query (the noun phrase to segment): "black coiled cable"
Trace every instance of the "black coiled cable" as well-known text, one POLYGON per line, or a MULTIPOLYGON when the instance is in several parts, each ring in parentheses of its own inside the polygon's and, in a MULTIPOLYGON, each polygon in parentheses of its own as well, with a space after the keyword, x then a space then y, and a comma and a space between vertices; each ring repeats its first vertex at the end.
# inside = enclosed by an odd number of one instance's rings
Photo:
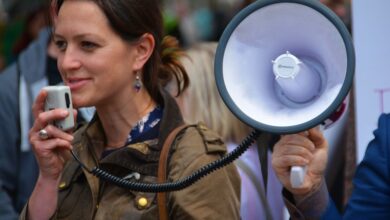
POLYGON ((157 183, 143 183, 126 180, 108 173, 107 172, 96 167, 90 170, 80 161, 73 151, 70 151, 77 162, 85 169, 90 173, 102 179, 113 183, 120 187, 126 188, 130 190, 142 192, 163 192, 176 191, 181 190, 191 185, 205 176, 216 170, 221 168, 231 163, 243 154, 260 135, 260 131, 254 130, 243 140, 241 144, 232 151, 219 159, 208 164, 202 167, 189 176, 179 180, 175 182, 157 183))

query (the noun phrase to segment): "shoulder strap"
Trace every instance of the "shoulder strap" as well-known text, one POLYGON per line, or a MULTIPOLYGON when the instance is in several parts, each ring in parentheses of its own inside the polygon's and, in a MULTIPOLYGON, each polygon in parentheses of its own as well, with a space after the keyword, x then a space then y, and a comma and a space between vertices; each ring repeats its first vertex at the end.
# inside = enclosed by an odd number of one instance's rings
MULTIPOLYGON (((180 131, 189 126, 187 125, 181 125, 176 128, 170 133, 165 141, 160 154, 158 170, 158 183, 162 183, 166 181, 167 173, 167 162, 171 146, 177 135, 180 131)), ((162 220, 166 220, 168 219, 168 215, 166 203, 166 193, 164 192, 159 192, 161 193, 157 193, 157 200, 159 215, 159 219, 162 220)))

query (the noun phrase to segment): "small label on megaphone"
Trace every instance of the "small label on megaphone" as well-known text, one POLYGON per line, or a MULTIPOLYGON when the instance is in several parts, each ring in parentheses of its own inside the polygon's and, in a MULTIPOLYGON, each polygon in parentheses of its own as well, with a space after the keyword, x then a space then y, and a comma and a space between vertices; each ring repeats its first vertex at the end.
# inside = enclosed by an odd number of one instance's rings
POLYGON ((298 58, 292 55, 287 51, 286 53, 281 55, 277 57, 275 61, 273 61, 273 71, 275 75, 276 79, 281 78, 294 79, 297 74, 299 73, 300 69, 299 64, 301 63, 298 58))
POLYGON ((307 63, 302 61, 288 51, 286 53, 279 56, 273 62, 273 70, 275 77, 276 82, 282 93, 287 99, 295 103, 299 104, 303 104, 311 101, 313 98, 318 96, 321 90, 321 84, 322 84, 320 75, 316 72, 316 68, 312 68, 310 65, 315 62, 307 63))

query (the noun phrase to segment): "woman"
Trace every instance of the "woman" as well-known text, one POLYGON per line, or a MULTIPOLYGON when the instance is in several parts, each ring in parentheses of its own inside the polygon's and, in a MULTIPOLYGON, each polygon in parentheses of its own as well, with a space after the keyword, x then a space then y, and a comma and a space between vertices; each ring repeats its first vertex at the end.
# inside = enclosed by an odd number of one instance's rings
MULTIPOLYGON (((58 66, 65 84, 71 88, 74 107, 95 106, 97 113, 89 124, 81 127, 73 134, 63 132, 49 123, 67 117, 67 112, 60 109, 43 112, 43 108, 46 92, 40 93, 33 107, 33 111, 36 119, 30 133, 30 140, 33 146, 40 169, 40 173, 34 190, 21 218, 37 219, 158 219, 158 210, 156 203, 156 193, 135 192, 98 179, 82 169, 74 159, 68 159, 69 150, 73 149, 86 166, 90 168, 97 166, 117 176, 143 182, 156 182, 158 163, 161 147, 169 133, 183 122, 177 106, 172 97, 159 88, 168 80, 175 77, 182 90, 188 85, 186 73, 177 61, 177 48, 171 46, 177 41, 168 38, 162 39, 162 20, 158 0, 58 0, 56 23, 54 29, 54 39, 59 49, 58 66), (50 138, 44 139, 38 135, 43 128, 50 138)), ((184 189, 167 194, 167 208, 170 219, 238 219, 240 179, 234 166, 227 166, 184 189)), ((168 165, 168 179, 174 181, 185 177, 202 166, 217 159, 226 152, 226 148, 209 131, 192 126, 179 134, 171 149, 170 159, 168 165)))

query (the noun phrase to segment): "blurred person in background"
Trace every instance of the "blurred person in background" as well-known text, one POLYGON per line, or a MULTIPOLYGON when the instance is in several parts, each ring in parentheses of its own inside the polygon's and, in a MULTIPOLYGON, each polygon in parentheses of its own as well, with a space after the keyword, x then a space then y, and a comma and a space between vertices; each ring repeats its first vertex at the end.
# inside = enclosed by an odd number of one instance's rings
POLYGON ((347 27, 350 32, 351 32, 351 0, 320 0, 321 4, 322 3, 331 9, 334 13, 340 17, 340 18, 344 23, 347 27))
MULTIPOLYGON (((1 71, 6 67, 6 61, 5 57, 1 54, 0 55, 0 71, 1 71)), ((0 72, 1 75, 2 72, 1 72, 0 72)))
MULTIPOLYGON (((182 112, 184 119, 187 123, 205 123, 205 125, 218 133, 228 146, 230 152, 250 133, 251 128, 244 124, 231 113, 223 102, 218 92, 214 76, 214 59, 217 43, 211 42, 193 44, 186 52, 188 55, 182 58, 183 65, 187 71, 191 83, 181 96, 176 99, 182 112)), ((265 219, 271 215, 274 220, 283 219, 283 211, 284 207, 281 194, 280 194, 282 187, 275 175, 269 162, 268 167, 268 178, 266 190, 263 181, 263 176, 261 170, 257 145, 253 144, 235 163, 239 171, 241 178, 241 207, 240 209, 241 219, 248 220, 265 219)), ((168 89, 175 95, 177 89, 168 83, 168 89)), ((268 151, 268 156, 270 159, 270 152, 268 151)))
POLYGON ((31 42, 37 38, 41 28, 47 25, 46 22, 48 0, 38 0, 30 1, 22 0, 24 1, 17 0, 19 1, 4 1, 4 7, 2 10, 0 2, 0 9, 5 14, 0 20, 0 50, 5 62, 5 67, 14 62, 18 54, 28 46, 31 42))
POLYGON ((38 37, 40 31, 46 26, 47 26, 47 15, 48 9, 46 4, 45 4, 40 7, 32 11, 26 16, 23 29, 21 34, 19 38, 15 43, 13 47, 13 53, 15 57, 22 51, 34 40, 38 37))
POLYGON ((174 36, 178 36, 183 47, 189 47, 197 42, 212 41, 218 41, 227 24, 238 11, 253 2, 255 0, 199 0, 195 1, 185 0, 164 0, 163 2, 165 18, 169 20, 176 28, 167 30, 174 30, 174 36))
POLYGON ((16 219, 31 193, 38 174, 38 169, 36 161, 30 145, 28 141, 28 131, 32 124, 32 112, 31 108, 33 99, 41 88, 49 84, 53 85, 62 82, 57 67, 56 62, 57 50, 51 42, 50 37, 51 34, 49 29, 44 28, 40 33, 36 41, 33 41, 26 50, 22 51, 16 61, 5 69, 0 75, 0 117, 0 201, 3 205, 0 206, 0 219, 16 219))

